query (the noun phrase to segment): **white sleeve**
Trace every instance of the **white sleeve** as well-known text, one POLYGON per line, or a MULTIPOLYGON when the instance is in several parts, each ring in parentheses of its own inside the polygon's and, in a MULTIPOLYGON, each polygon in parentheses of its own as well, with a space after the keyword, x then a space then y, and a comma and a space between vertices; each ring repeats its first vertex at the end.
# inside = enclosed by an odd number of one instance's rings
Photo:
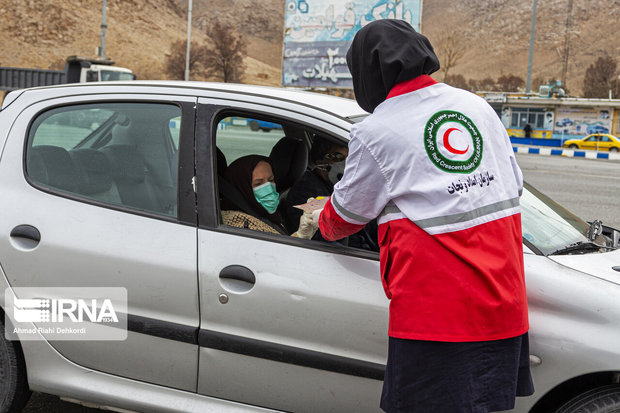
POLYGON ((389 200, 387 181, 375 159, 363 143, 352 135, 349 145, 349 154, 346 160, 346 165, 342 179, 335 186, 331 201, 335 210, 341 218, 350 223, 360 225, 366 224, 380 214, 389 200))
POLYGON ((517 163, 513 148, 509 137, 502 123, 503 137, 505 142, 513 173, 517 185, 518 191, 519 196, 521 196, 523 189, 523 177, 522 172, 520 168, 517 163))

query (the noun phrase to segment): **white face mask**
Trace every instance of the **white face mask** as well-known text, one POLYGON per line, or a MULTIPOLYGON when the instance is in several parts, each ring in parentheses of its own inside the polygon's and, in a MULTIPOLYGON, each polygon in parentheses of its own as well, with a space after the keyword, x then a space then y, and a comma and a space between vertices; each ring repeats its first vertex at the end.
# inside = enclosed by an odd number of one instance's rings
POLYGON ((335 185, 342 177, 344 173, 345 167, 345 160, 331 164, 327 166, 328 176, 329 181, 333 184, 335 185))

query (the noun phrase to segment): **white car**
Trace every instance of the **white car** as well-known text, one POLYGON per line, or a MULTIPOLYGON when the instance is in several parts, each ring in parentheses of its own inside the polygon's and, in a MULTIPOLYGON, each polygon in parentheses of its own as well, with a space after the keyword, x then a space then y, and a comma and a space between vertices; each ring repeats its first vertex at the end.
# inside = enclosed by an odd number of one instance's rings
MULTIPOLYGON (((221 177, 228 163, 245 154, 271 155, 282 194, 305 170, 313 138, 318 134, 345 144, 352 124, 367 115, 354 101, 318 94, 284 89, 225 84, 138 81, 70 85, 14 91, 5 98, 0 115, 0 302, 3 328, 17 337, 0 339, 0 412, 19 410, 28 398, 28 389, 103 408, 150 412, 213 411, 378 412, 387 346, 388 303, 380 283, 378 252, 338 243, 329 243, 224 226, 220 214, 220 197, 228 189, 221 177), (26 290, 41 296, 55 288, 124 288, 127 294, 125 312, 117 313, 126 323, 126 339, 58 340, 39 328, 38 320, 25 323, 35 332, 28 338, 14 328, 16 304, 26 290), (247 122, 230 122, 230 118, 264 120, 283 126, 266 134, 252 132, 247 122)), ((531 364, 536 393, 517 401, 516 412, 576 412, 601 402, 620 410, 620 233, 597 222, 587 224, 527 185, 522 198, 525 269, 530 311, 531 364)), ((101 326, 103 333, 116 334, 119 328, 101 326)))

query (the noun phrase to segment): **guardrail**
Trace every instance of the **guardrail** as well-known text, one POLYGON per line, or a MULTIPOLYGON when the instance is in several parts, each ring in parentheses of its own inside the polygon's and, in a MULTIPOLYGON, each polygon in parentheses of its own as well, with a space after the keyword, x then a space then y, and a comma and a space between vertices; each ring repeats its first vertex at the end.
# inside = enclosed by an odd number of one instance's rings
POLYGON ((550 156, 556 156, 577 157, 591 159, 620 160, 620 153, 616 152, 599 152, 591 150, 583 150, 552 148, 536 148, 524 146, 513 146, 513 150, 515 153, 526 154, 534 154, 550 156))

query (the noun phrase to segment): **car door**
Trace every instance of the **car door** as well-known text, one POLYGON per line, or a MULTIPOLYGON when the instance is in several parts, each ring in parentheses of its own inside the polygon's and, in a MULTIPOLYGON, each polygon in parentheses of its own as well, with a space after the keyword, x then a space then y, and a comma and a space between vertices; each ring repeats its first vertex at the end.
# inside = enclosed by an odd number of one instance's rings
POLYGON ((345 246, 226 226, 221 223, 216 172, 218 149, 227 154, 229 164, 238 156, 250 153, 269 153, 269 145, 279 140, 269 137, 277 132, 244 132, 239 141, 226 148, 216 148, 215 134, 223 132, 226 117, 257 119, 267 116, 269 121, 276 123, 292 122, 301 128, 320 128, 342 139, 347 132, 307 113, 301 105, 293 112, 277 108, 278 103, 267 102, 263 105, 235 101, 221 102, 199 98, 197 141, 197 191, 200 227, 198 231, 201 325, 199 336, 200 360, 198 391, 202 394, 280 410, 301 412, 308 411, 378 411, 387 347, 387 300, 383 293, 379 276, 378 253, 350 248, 345 246))
POLYGON ((196 336, 199 320, 197 287, 196 240, 194 197, 190 182, 193 174, 194 97, 130 94, 123 90, 117 94, 79 95, 42 99, 26 108, 15 119, 0 162, 0 186, 3 192, 0 202, 0 253, 2 267, 12 287, 46 288, 51 287, 121 287, 127 290, 127 319, 127 339, 120 341, 54 341, 49 343, 66 358, 80 365, 111 374, 190 391, 196 391, 198 356, 196 336), (40 240, 26 239, 33 230, 40 234, 40 240))
POLYGON ((598 149, 599 140, 599 136, 597 135, 593 135, 583 141, 582 148, 583 149, 587 149, 594 150, 598 149))
POLYGON ((600 138, 599 146, 599 150, 605 151, 609 151, 611 146, 612 146, 612 141, 610 137, 605 135, 601 135, 600 138))

